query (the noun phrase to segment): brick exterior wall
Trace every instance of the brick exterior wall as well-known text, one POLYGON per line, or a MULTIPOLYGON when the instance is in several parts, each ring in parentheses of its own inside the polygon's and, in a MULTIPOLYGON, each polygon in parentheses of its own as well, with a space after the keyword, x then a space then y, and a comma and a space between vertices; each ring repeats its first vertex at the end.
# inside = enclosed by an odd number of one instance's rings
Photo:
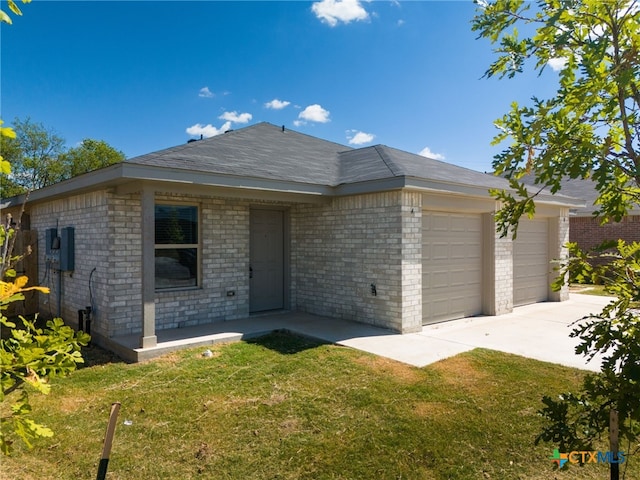
MULTIPOLYGON (((40 245, 39 268, 42 285, 51 287, 51 293, 40 297, 40 309, 43 314, 54 316, 58 314, 58 273, 50 269, 48 273, 44 259, 45 230, 59 225, 59 229, 69 226, 75 227, 75 271, 62 273, 60 314, 69 323, 76 326, 78 310, 90 305, 89 278, 91 274, 94 313, 91 332, 106 337, 141 333, 141 206, 138 194, 122 195, 102 191, 36 205, 30 209, 32 229, 37 230, 40 245)), ((214 321, 244 318, 249 315, 248 259, 249 245, 249 202, 198 197, 157 195, 156 200, 179 203, 184 202, 200 205, 200 215, 202 274, 202 288, 177 291, 158 292, 156 296, 156 326, 157 330, 209 323, 214 321), (227 290, 235 290, 236 296, 226 297, 227 290)))
POLYGON ((570 233, 569 238, 571 242, 577 242, 581 249, 587 250, 607 240, 615 240, 622 239, 628 242, 640 242, 640 215, 633 215, 623 218, 621 222, 610 222, 601 226, 599 219, 592 217, 570 217, 570 233))
POLYGON ((501 238, 495 227, 492 216, 492 221, 489 230, 490 234, 494 235, 495 288, 494 310, 486 313, 497 315, 509 313, 513 311, 513 288, 514 284, 513 277, 513 251, 514 249, 513 242, 510 236, 501 238))
POLYGON ((326 205, 297 205, 291 213, 292 237, 292 274, 295 305, 298 309, 315 314, 363 322, 404 332, 420 330, 422 321, 421 286, 421 200, 418 194, 389 192, 336 198, 326 205), (371 293, 374 284, 376 294, 371 293))
MULTIPOLYGON (((156 202, 199 205, 199 233, 201 240, 201 277, 200 288, 156 292, 156 329, 160 330, 205 324, 213 322, 249 317, 249 293, 248 280, 249 258, 249 201, 212 198, 156 194, 156 202), (236 292, 235 296, 229 298, 226 294, 230 289, 236 292)), ((110 321, 113 328, 111 335, 137 334, 141 332, 141 285, 140 274, 141 268, 140 201, 138 193, 129 196, 113 198, 113 215, 121 219, 126 218, 126 223, 113 218, 114 237, 124 239, 114 252, 115 260, 113 267, 115 286, 111 300, 110 321)))
MULTIPOLYGON (((549 257, 551 261, 558 260, 564 260, 568 258, 568 249, 566 245, 570 237, 570 230, 572 226, 571 222, 568 216, 568 212, 564 211, 560 216, 549 220, 549 226, 550 236, 556 234, 555 238, 549 238, 550 246, 549 257)), ((567 283, 557 292, 553 292, 549 287, 549 299, 553 301, 564 301, 569 300, 569 287, 567 283)), ((558 272, 555 271, 556 263, 554 263, 549 274, 549 284, 553 283, 558 276, 558 272)))
POLYGON ((110 270, 112 246, 112 242, 120 240, 111 235, 113 231, 110 226, 109 203, 110 194, 105 191, 99 191, 70 197, 36 205, 30 208, 30 228, 37 232, 39 281, 42 286, 50 287, 51 292, 47 295, 40 294, 40 313, 44 316, 56 316, 58 312, 58 298, 60 298, 60 314, 69 324, 76 325, 78 316, 77 311, 91 305, 89 282, 91 276, 91 290, 93 294, 93 303, 97 316, 92 323, 92 330, 105 336, 109 331, 104 315, 110 307, 108 297, 112 279, 110 270), (75 268, 73 272, 65 272, 59 277, 58 273, 45 265, 45 230, 58 226, 58 232, 65 227, 75 227, 75 268))
MULTIPOLYGON (((334 198, 320 204, 297 204, 157 193, 156 201, 199 205, 199 232, 201 240, 201 280, 199 288, 156 292, 156 331, 249 317, 249 286, 250 210, 253 205, 268 205, 286 210, 288 241, 289 273, 285 308, 371 324, 405 333, 420 331, 422 326, 422 195, 414 192, 394 191, 334 198), (234 296, 225 295, 228 290, 236 291, 234 296)), ((140 193, 120 194, 104 190, 30 206, 31 228, 38 231, 40 277, 53 291, 40 299, 40 312, 57 314, 58 283, 57 272, 46 270, 43 248, 46 228, 71 226, 75 228, 75 271, 61 275, 62 317, 74 326, 78 311, 93 303, 94 311, 92 333, 106 338, 142 333, 142 250, 140 193), (89 294, 90 276, 93 299, 89 294)), ((491 301, 496 315, 512 311, 512 240, 498 238, 489 226, 493 243, 486 261, 494 261, 495 292, 491 301)), ((567 234, 560 228, 559 236, 567 234)))

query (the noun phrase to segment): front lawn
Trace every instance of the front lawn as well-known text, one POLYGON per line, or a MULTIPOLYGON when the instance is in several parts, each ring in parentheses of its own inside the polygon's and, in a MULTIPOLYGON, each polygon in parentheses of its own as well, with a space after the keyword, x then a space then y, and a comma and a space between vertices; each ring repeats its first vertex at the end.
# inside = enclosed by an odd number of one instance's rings
MULTIPOLYGON (((0 459, 0 479, 95 479, 111 402, 122 402, 107 479, 492 479, 586 479, 607 478, 607 466, 591 464, 560 472, 552 470, 553 445, 532 445, 541 423, 536 411, 541 407, 540 398, 578 386, 584 372, 488 350, 477 350, 419 369, 344 347, 322 344, 280 332, 256 340, 213 347, 211 357, 202 356, 203 349, 185 350, 142 364, 110 363, 83 368, 65 379, 56 379, 49 397, 32 397, 37 419, 57 432, 53 439, 41 440, 31 452, 18 447, 13 457, 0 459)), ((638 466, 626 478, 640 478, 638 466)))
POLYGON ((585 284, 572 284, 570 287, 570 292, 575 293, 597 296, 611 296, 609 293, 605 292, 603 285, 585 284))

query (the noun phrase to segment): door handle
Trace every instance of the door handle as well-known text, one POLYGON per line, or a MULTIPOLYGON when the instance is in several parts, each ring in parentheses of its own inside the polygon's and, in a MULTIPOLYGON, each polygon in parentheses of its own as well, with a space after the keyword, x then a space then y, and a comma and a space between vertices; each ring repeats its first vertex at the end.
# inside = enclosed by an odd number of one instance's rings
POLYGON ((251 266, 249 268, 249 278, 252 279, 253 277, 253 270, 251 266))

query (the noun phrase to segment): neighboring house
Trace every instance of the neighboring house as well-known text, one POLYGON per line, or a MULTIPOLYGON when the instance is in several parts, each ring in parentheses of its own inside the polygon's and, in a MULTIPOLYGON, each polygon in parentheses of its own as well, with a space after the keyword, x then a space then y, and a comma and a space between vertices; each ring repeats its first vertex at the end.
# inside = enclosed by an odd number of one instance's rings
POLYGON ((638 206, 619 222, 609 222, 601 225, 601 219, 594 217, 594 213, 597 209, 597 205, 593 205, 598 197, 598 193, 593 182, 587 179, 569 179, 562 183, 561 193, 585 201, 585 207, 570 210, 570 241, 575 242, 584 250, 589 250, 605 241, 622 239, 628 242, 640 242, 640 206, 638 206))
MULTIPOLYGON (((555 275, 550 261, 565 254, 563 247, 569 237, 569 210, 583 204, 566 196, 540 196, 535 220, 522 220, 516 241, 496 235, 494 215, 499 206, 487 189, 508 187, 506 180, 381 145, 354 149, 265 123, 261 123, 215 137, 140 156, 31 193, 26 208, 31 229, 38 232, 40 277, 53 289, 41 311, 60 309, 63 317, 74 323, 80 309, 93 307, 92 337, 99 344, 117 350, 119 336, 138 335, 143 349, 157 345, 156 331, 245 318, 262 311, 295 310, 371 324, 403 333, 420 331, 424 324, 477 315, 498 315, 510 312, 515 305, 568 299, 568 291, 552 292, 548 285, 555 275), (70 244, 75 246, 73 259, 55 257, 70 244), (63 260, 67 265, 59 278, 56 271, 63 260)), ((20 197, 5 206, 17 210, 20 197)))

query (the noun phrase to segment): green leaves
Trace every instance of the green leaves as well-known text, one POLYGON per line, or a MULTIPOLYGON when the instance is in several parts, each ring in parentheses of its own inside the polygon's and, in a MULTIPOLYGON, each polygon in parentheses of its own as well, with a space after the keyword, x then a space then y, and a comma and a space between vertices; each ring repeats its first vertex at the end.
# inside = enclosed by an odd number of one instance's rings
POLYGON ((0 424, 9 423, 14 427, 9 429, 3 427, 0 432, 0 448, 5 453, 10 453, 14 435, 21 438, 29 448, 33 440, 38 437, 54 435, 49 429, 26 417, 32 412, 29 400, 29 391, 48 395, 51 387, 49 381, 52 377, 70 374, 83 361, 80 350, 81 346, 89 344, 90 336, 83 332, 76 332, 59 318, 48 321, 45 328, 36 327, 36 320, 30 321, 21 316, 22 328, 17 330, 14 324, 3 317, 3 323, 12 325, 10 338, 0 340, 0 358, 3 367, 0 376, 0 400, 12 399, 10 416, 0 418, 0 424), (18 399, 12 398, 19 394, 18 399))
POLYGON ((568 394, 558 401, 543 399, 545 408, 540 412, 547 422, 537 441, 563 442, 574 450, 581 441, 586 445, 608 428, 609 411, 613 409, 618 412, 620 420, 620 436, 634 443, 640 435, 639 423, 640 419, 640 309, 640 242, 605 241, 588 252, 582 251, 575 242, 568 244, 570 256, 564 263, 554 286, 562 284, 566 276, 572 281, 602 284, 606 293, 611 294, 611 302, 598 314, 593 314, 574 323, 570 336, 580 340, 575 352, 590 359, 602 358, 600 373, 588 376, 585 380, 582 393, 577 396, 568 394), (561 437, 560 432, 571 432, 561 437))
MULTIPOLYGON (((10 10, 16 15, 22 16, 21 11, 14 0, 7 0, 7 4, 10 10)), ((4 12, 5 11, 0 10, 0 21, 8 24, 12 24, 11 17, 4 12)), ((31 0, 22 0, 23 3, 26 4, 31 2, 31 0)))
MULTIPOLYGON (((528 106, 512 105, 510 112, 495 122, 499 131, 492 143, 512 142, 493 161, 496 174, 516 179, 528 174, 531 181, 555 194, 564 178, 593 178, 600 193, 599 212, 605 219, 618 220, 635 205, 640 204, 640 93, 640 9, 637 1, 615 0, 604 2, 597 0, 563 2, 540 0, 530 9, 521 1, 496 0, 479 9, 472 28, 493 44, 497 59, 488 69, 486 76, 512 77, 528 66, 542 74, 554 59, 564 59, 551 65, 558 70, 558 88, 554 97, 546 100, 533 98, 528 106)), ((518 214, 522 209, 512 209, 512 214, 518 214)), ((508 219, 507 224, 518 223, 508 219)))
MULTIPOLYGON (((559 192, 565 179, 590 179, 598 193, 596 214, 603 223, 622 220, 632 209, 640 208, 640 31, 640 0, 538 0, 534 5, 518 0, 479 1, 473 29, 490 41, 497 57, 484 75, 511 78, 529 66, 550 81, 548 67, 557 71, 557 90, 551 99, 532 98, 529 105, 512 104, 510 111, 495 122, 498 131, 492 143, 511 142, 493 161, 495 173, 509 179, 510 189, 489 192, 502 204, 495 221, 501 235, 515 234, 520 216, 535 214, 535 197, 542 191, 559 192), (524 188, 524 179, 535 188, 524 188)), ((541 413, 547 423, 536 441, 552 441, 565 451, 589 450, 594 439, 609 427, 609 412, 619 412, 620 435, 635 443, 640 436, 640 278, 640 244, 611 239, 590 252, 582 252, 576 244, 569 244, 569 259, 564 259, 553 288, 558 290, 568 278, 572 281, 602 283, 613 299, 603 310, 576 323, 570 335, 581 340, 575 352, 589 358, 604 357, 599 374, 586 377, 581 394, 566 394, 557 400, 545 396, 541 413)))
MULTIPOLYGON (((3 196, 8 197, 45 187, 87 172, 91 171, 123 161, 125 157, 123 153, 115 149, 103 141, 86 139, 78 146, 67 150, 64 139, 40 123, 32 122, 29 118, 22 120, 16 118, 13 123, 15 132, 14 138, 0 138, 0 149, 13 168, 11 176, 3 178, 3 196)), ((9 175, 9 170, 4 175, 9 175)))

